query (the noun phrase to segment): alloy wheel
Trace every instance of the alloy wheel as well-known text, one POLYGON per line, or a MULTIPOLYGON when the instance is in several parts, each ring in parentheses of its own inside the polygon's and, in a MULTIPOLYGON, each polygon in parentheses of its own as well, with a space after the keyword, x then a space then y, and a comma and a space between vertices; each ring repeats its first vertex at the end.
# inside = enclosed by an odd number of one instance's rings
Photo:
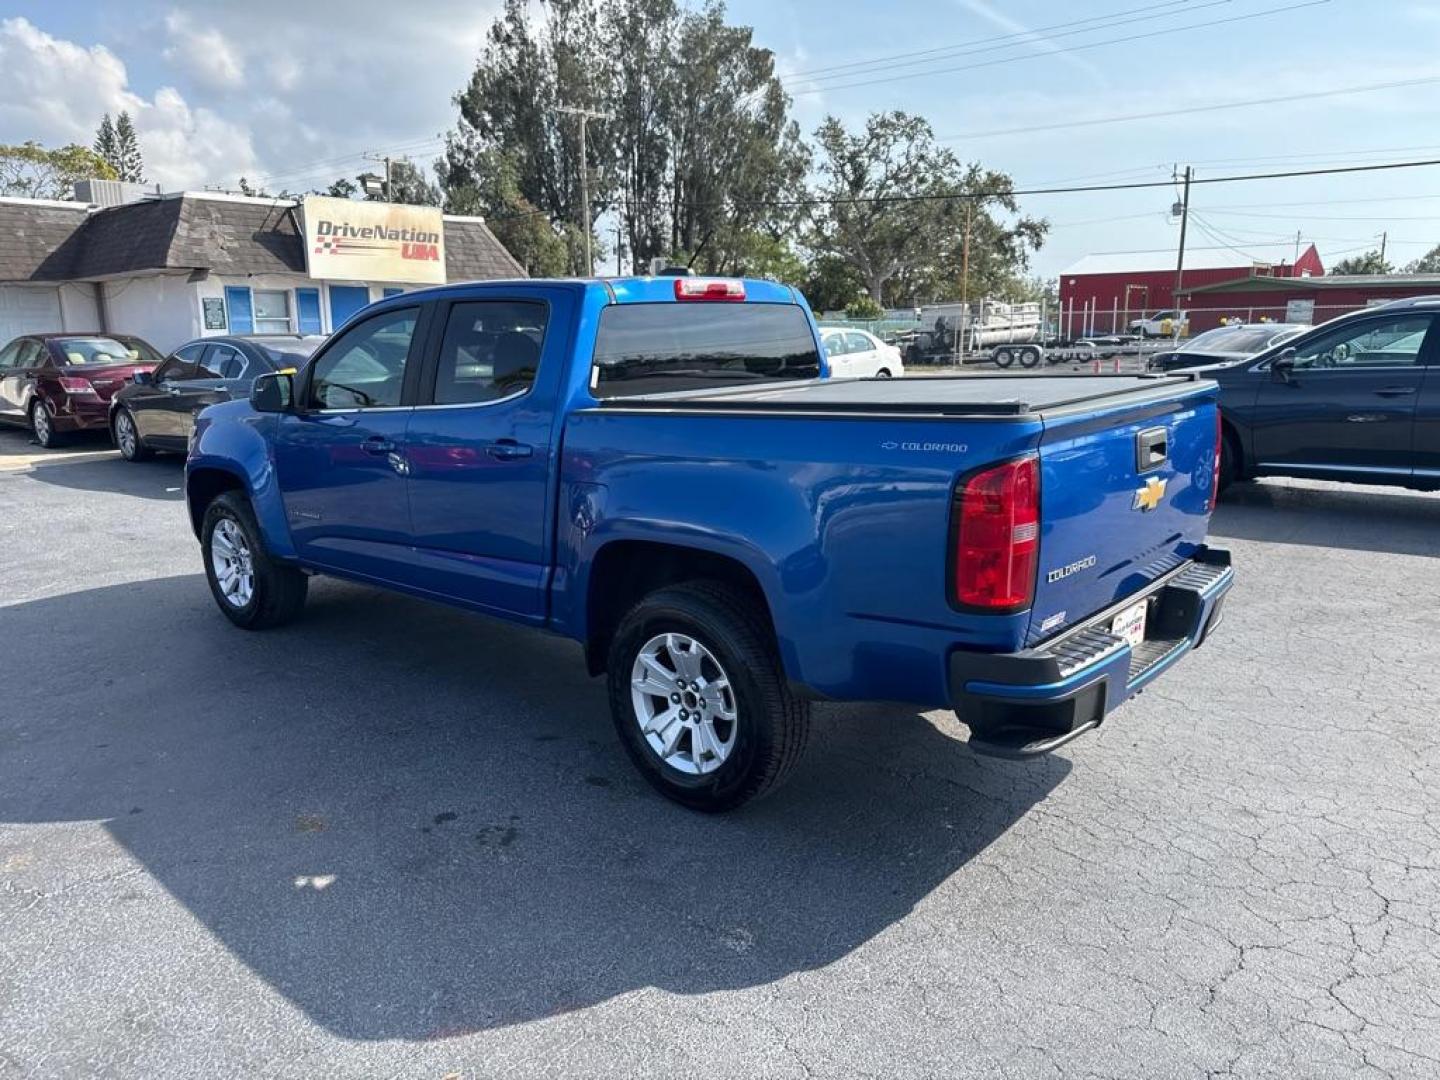
POLYGON ((210 557, 219 591, 227 604, 242 610, 249 604, 254 594, 254 563, 251 548, 243 531, 235 521, 228 517, 217 522, 211 534, 210 557))
POLYGON ((648 746, 666 765, 693 776, 711 773, 723 765, 735 747, 738 717, 735 693, 727 674, 714 655, 700 641, 681 633, 665 633, 654 636, 639 650, 631 670, 633 713, 648 746))

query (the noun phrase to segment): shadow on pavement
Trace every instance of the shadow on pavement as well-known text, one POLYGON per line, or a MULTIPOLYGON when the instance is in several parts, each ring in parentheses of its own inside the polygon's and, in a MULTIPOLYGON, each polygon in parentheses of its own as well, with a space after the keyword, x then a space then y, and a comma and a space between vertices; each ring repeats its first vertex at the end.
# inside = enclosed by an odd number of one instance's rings
POLYGON ((1216 537, 1407 555, 1440 556, 1440 495, 1368 487, 1264 481, 1236 484, 1224 494, 1212 520, 1211 534, 1216 537))
POLYGON ((26 474, 29 478, 52 486, 82 491, 106 492, 167 501, 183 501, 184 461, 183 456, 163 454, 141 462, 127 462, 117 453, 102 457, 57 456, 52 460, 43 459, 35 461, 26 474))
POLYGON ((666 803, 633 774, 611 731, 602 681, 586 678, 578 649, 566 642, 357 586, 318 581, 304 619, 285 630, 247 635, 222 620, 198 574, 74 593, 4 609, 9 638, 36 650, 82 647, 96 688, 18 686, 0 728, 0 821, 35 822, 97 819, 209 932, 317 1023, 349 1039, 436 1039, 563 1013, 649 986, 688 995, 758 985, 835 962, 891 926, 1049 794, 1070 770, 1063 758, 1020 764, 976 759, 962 743, 908 710, 870 706, 821 708, 809 757, 789 787, 731 817, 702 817, 666 803))

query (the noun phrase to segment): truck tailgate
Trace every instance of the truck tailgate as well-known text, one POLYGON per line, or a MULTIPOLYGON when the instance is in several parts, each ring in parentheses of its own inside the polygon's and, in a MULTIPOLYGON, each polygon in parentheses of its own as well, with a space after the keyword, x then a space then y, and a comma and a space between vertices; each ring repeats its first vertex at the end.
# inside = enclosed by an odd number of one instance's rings
POLYGON ((1036 592, 1026 643, 1034 644, 1115 603, 1186 561, 1202 546, 1207 528, 1216 460, 1218 391, 1212 382, 1178 388, 1169 401, 1150 401, 1102 410, 1060 412, 1046 416, 1040 448, 1041 536, 1036 592))

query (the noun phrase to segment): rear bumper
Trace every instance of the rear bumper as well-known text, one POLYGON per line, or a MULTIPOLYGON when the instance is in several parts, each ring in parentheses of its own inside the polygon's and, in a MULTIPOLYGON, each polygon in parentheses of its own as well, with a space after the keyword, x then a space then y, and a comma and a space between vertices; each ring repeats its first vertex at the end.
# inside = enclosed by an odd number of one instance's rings
POLYGON ((85 430, 101 430, 108 429, 109 423, 110 401, 95 395, 69 394, 54 412, 54 426, 57 431, 70 432, 85 430))
POLYGON ((955 651, 949 658, 950 695, 957 714, 972 730, 971 745, 977 752, 1006 757, 1024 757, 1046 753, 1099 726, 1108 713, 1151 682, 1191 650, 1200 646, 1221 621, 1224 599, 1235 577, 1227 550, 1206 548, 1187 564, 1053 640, 1012 655, 955 651), (1114 614, 1144 599, 1150 601, 1145 641, 1135 648, 1108 631, 1114 614))

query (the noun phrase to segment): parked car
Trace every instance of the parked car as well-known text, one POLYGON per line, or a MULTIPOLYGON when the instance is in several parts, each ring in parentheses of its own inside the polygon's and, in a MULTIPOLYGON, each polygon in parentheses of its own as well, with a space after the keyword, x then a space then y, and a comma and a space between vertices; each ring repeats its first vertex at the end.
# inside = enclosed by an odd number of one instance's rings
POLYGON ((887 378, 904 376, 904 368, 900 349, 882 341, 866 331, 852 328, 820 327, 821 339, 829 365, 831 377, 870 377, 887 378))
POLYGON ((1440 488, 1440 296, 1402 300, 1340 317, 1251 358, 1192 370, 1220 384, 1223 419, 1222 486, 1238 479, 1278 475, 1402 486, 1426 491, 1440 488))
POLYGON ((767 281, 691 278, 477 283, 418 291, 378 302, 323 345, 299 373, 260 375, 248 398, 210 406, 199 416, 186 467, 186 499, 216 605, 237 626, 256 630, 295 618, 314 572, 355 579, 555 632, 582 642, 591 673, 606 672, 617 734, 641 773, 665 795, 699 810, 727 810, 776 786, 792 769, 807 739, 811 698, 897 701, 958 709, 977 751, 1017 757, 1048 752, 1083 733, 1207 637, 1232 578, 1228 554, 1205 544, 1218 466, 1216 385, 1192 376, 975 376, 917 380, 826 380, 819 331, 793 289, 767 281))
POLYGON ((132 382, 113 395, 108 419, 113 441, 126 461, 141 461, 156 451, 185 452, 197 413, 210 404, 248 395, 251 383, 258 375, 301 365, 325 338, 321 336, 212 337, 196 340, 181 346, 154 371, 137 372, 132 382))
POLYGON ((1168 337, 1183 333, 1188 324, 1188 312, 1176 310, 1163 310, 1132 320, 1128 326, 1129 332, 1142 338, 1159 337, 1168 337))
POLYGON ((127 335, 99 334, 34 334, 15 339, 0 351, 0 421, 30 428, 38 444, 47 449, 56 445, 69 433, 86 430, 105 430, 109 421, 110 398, 136 373, 151 371, 162 360, 158 352, 142 339, 127 335))
POLYGON ((1176 349, 1154 354, 1149 361, 1150 370, 1168 371, 1244 359, 1290 340, 1309 330, 1310 326, 1299 324, 1258 323, 1254 324, 1234 324, 1213 329, 1182 343, 1176 349))

